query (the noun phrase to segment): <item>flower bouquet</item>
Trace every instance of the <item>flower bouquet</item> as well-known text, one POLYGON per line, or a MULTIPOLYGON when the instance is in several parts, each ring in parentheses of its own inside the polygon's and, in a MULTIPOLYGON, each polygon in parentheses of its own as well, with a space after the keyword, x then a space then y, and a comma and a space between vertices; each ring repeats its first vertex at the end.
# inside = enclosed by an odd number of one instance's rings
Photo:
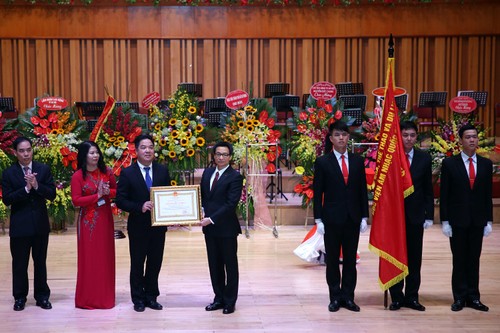
POLYGON ((169 170, 173 185, 184 183, 183 172, 193 172, 196 167, 196 153, 205 149, 205 140, 202 135, 205 128, 198 111, 198 103, 194 96, 181 89, 179 89, 169 98, 165 109, 161 109, 156 106, 152 106, 149 111, 149 129, 155 141, 155 156, 159 162, 165 162, 169 170))

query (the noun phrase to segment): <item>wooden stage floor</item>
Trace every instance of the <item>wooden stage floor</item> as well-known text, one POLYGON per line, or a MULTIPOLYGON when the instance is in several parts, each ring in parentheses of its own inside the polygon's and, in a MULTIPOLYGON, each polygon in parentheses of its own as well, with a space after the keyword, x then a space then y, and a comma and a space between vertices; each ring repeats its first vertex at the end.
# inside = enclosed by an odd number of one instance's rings
MULTIPOLYGON (((301 226, 279 226, 279 237, 275 239, 269 230, 251 230, 249 240, 242 235, 239 239, 240 291, 235 314, 223 315, 221 311, 207 312, 203 309, 212 299, 203 236, 199 227, 171 229, 167 234, 164 263, 160 278, 160 296, 157 300, 165 306, 163 311, 146 310, 143 314, 134 312, 130 301, 128 280, 129 264, 127 239, 116 240, 117 296, 115 308, 108 310, 83 310, 74 308, 74 298, 76 267, 76 237, 74 227, 64 233, 51 235, 49 246, 48 271, 53 309, 47 311, 35 306, 32 294, 32 280, 26 310, 14 313, 11 292, 11 261, 8 235, 0 235, 0 310, 0 332, 9 332, 231 332, 427 332, 500 332, 500 230, 496 223, 493 232, 484 242, 482 258, 480 287, 483 302, 491 308, 487 314, 467 308, 457 313, 451 312, 451 255, 448 241, 441 233, 440 227, 436 225, 425 232, 424 257, 422 272, 421 301, 428 309, 425 313, 404 308, 396 312, 383 309, 383 295, 377 283, 378 259, 367 248, 369 232, 361 235, 360 243, 361 261, 358 265, 358 282, 355 301, 362 308, 359 314, 342 309, 334 314, 327 311, 328 297, 324 266, 304 263, 291 252, 301 241, 308 230, 301 226)), ((30 266, 30 279, 34 276, 30 266)))

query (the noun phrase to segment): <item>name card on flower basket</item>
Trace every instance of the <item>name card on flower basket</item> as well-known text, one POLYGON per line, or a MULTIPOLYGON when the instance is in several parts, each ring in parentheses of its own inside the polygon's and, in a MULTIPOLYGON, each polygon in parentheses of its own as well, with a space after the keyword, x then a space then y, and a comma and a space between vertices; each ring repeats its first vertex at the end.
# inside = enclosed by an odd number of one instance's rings
POLYGON ((469 113, 473 111, 477 108, 477 104, 476 100, 470 97, 466 96, 459 96, 451 99, 449 103, 449 107, 455 112, 463 114, 465 114, 469 113))
POLYGON ((189 224, 198 223, 202 217, 200 185, 186 185, 184 186, 169 186, 151 187, 150 196, 154 206, 154 210, 151 215, 152 222, 152 226, 188 225, 189 224))
POLYGON ((148 108, 152 105, 157 105, 160 101, 160 94, 157 92, 152 92, 145 96, 141 102, 141 106, 144 108, 148 108))
POLYGON ((249 94, 246 92, 242 90, 235 90, 228 93, 225 99, 225 103, 227 107, 233 110, 237 110, 247 105, 249 101, 249 94))
POLYGON ((44 109, 49 110, 57 111, 58 110, 62 110, 68 107, 68 103, 66 99, 59 97, 43 97, 37 101, 37 106, 44 109))
POLYGON ((329 82, 325 81, 321 81, 316 83, 315 83, 311 86, 310 90, 310 94, 314 99, 319 100, 330 100, 336 96, 337 92, 335 85, 329 82))

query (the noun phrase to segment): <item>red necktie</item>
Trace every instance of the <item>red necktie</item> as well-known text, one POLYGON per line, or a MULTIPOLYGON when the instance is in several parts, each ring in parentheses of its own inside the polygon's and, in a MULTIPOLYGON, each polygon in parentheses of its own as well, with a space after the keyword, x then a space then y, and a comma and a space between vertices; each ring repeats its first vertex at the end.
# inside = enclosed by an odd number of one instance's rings
POLYGON ((342 161, 342 172, 344 179, 346 185, 348 181, 348 170, 347 165, 345 161, 345 156, 343 155, 341 155, 342 161))
POLYGON ((408 163, 408 166, 412 165, 411 164, 410 160, 410 156, 408 152, 406 155, 408 163))
POLYGON ((474 167, 473 160, 472 158, 469 158, 469 174, 470 186, 472 190, 474 184, 475 178, 475 171, 474 167))
POLYGON ((213 189, 217 182, 219 178, 219 172, 217 171, 215 175, 215 177, 212 183, 211 190, 213 189))

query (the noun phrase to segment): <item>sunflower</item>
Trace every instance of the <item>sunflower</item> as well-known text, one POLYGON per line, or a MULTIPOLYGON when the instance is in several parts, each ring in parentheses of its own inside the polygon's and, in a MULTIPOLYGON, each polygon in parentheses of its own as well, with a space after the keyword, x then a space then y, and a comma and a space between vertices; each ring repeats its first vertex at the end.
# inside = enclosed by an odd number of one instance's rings
POLYGON ((171 158, 175 158, 176 156, 176 155, 175 151, 169 151, 168 156, 171 158))
POLYGON ((192 137, 192 133, 193 132, 189 131, 187 132, 186 133, 186 138, 189 139, 192 137))
POLYGON ((109 136, 109 141, 112 142, 116 141, 117 138, 114 136, 110 137, 109 136))
POLYGON ((174 126, 176 124, 177 120, 175 118, 171 118, 168 123, 169 123, 170 126, 174 126))
POLYGON ((110 142, 109 141, 106 145, 107 148, 111 147, 113 144, 110 142))
POLYGON ((124 142, 125 140, 125 138, 121 135, 117 137, 116 140, 118 143, 124 142))
POLYGON ((159 141, 159 145, 163 147, 164 146, 166 145, 167 141, 164 139, 160 139, 159 141))
POLYGON ((247 116, 247 119, 250 120, 254 120, 255 119, 255 115, 251 114, 247 116))
POLYGON ((202 146, 205 144, 205 139, 201 137, 200 137, 196 139, 196 144, 201 147, 202 146))
POLYGON ((188 139, 184 138, 180 139, 180 142, 181 146, 187 146, 188 142, 188 139))
POLYGON ((195 129, 197 133, 199 133, 203 131, 204 130, 204 126, 201 124, 197 124, 195 129))
POLYGON ((186 156, 189 157, 193 156, 195 154, 195 150, 193 149, 188 149, 186 152, 186 156))
POLYGON ((170 185, 173 186, 177 186, 177 182, 175 180, 171 180, 170 185))
POLYGON ((185 118, 184 118, 181 123, 182 123, 183 126, 188 126, 189 124, 189 119, 185 118))
POLYGON ((161 124, 160 123, 156 123, 154 127, 155 130, 159 131, 161 128, 161 124))
POLYGON ((119 147, 121 143, 119 141, 115 141, 113 144, 113 146, 118 147, 119 147))
POLYGON ((188 109, 188 112, 192 114, 195 114, 197 110, 196 111, 196 107, 192 106, 191 105, 188 109))
POLYGON ((245 125, 246 124, 242 121, 238 121, 237 126, 239 128, 243 128, 245 125))
POLYGON ((252 125, 250 125, 246 127, 247 130, 251 132, 255 129, 254 128, 252 125))
POLYGON ((171 109, 175 108, 175 104, 174 103, 170 103, 169 106, 170 110, 171 109))
POLYGON ((178 137, 179 135, 179 131, 177 130, 173 130, 171 133, 172 138, 174 138, 174 139, 178 137))
POLYGON ((52 129, 50 132, 50 134, 54 134, 55 135, 59 134, 58 131, 58 129, 52 129))
POLYGON ((254 107, 250 105, 246 105, 244 108, 244 111, 249 112, 253 112, 251 113, 255 112, 255 108, 254 107))
POLYGON ((260 124, 259 120, 253 120, 253 126, 258 126, 260 124))
POLYGON ((253 120, 247 120, 246 123, 247 128, 248 126, 252 126, 253 124, 253 120))
POLYGON ((239 118, 243 118, 245 114, 245 111, 241 110, 237 110, 239 111, 236 111, 236 116, 239 118))

